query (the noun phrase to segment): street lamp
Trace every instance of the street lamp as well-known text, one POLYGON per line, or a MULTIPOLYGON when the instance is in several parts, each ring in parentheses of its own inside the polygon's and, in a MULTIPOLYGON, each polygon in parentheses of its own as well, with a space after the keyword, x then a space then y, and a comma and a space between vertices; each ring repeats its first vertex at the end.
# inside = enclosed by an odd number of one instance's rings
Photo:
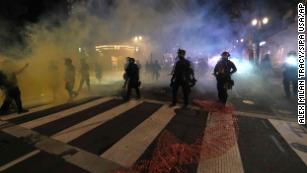
POLYGON ((142 41, 143 39, 143 37, 141 36, 135 36, 133 39, 134 42, 142 41))
MULTIPOLYGON (((255 38, 256 46, 256 63, 257 65, 260 58, 260 45, 259 30, 262 29, 263 26, 269 23, 269 18, 267 17, 261 17, 259 18, 254 18, 251 22, 252 26, 257 27, 258 31, 257 30, 255 34, 256 40, 255 38)), ((262 46, 265 44, 261 44, 262 46)))
POLYGON ((259 18, 254 18, 251 22, 252 26, 258 26, 260 28, 264 25, 268 24, 269 20, 269 18, 268 17, 264 17, 261 19, 262 18, 257 19, 259 18))
POLYGON ((262 20, 263 25, 264 24, 267 24, 269 22, 269 18, 268 17, 264 17, 262 20))
POLYGON ((143 36, 139 35, 137 35, 133 37, 134 44, 136 56, 140 56, 140 52, 142 44, 141 41, 143 40, 143 36))
POLYGON ((253 26, 256 26, 258 22, 258 20, 257 19, 253 19, 251 23, 253 26))
POLYGON ((134 39, 134 42, 138 42, 138 37, 134 37, 133 41, 134 39))

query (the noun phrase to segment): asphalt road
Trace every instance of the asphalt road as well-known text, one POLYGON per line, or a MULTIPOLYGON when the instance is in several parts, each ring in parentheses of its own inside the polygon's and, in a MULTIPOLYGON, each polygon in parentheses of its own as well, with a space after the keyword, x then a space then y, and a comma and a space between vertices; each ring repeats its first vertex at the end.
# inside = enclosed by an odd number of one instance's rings
MULTIPOLYGON (((284 98, 282 89, 277 79, 269 84, 264 78, 253 76, 253 83, 240 77, 235 78, 236 83, 234 88, 229 93, 228 107, 234 108, 229 112, 221 109, 216 105, 217 95, 215 88, 215 79, 209 76, 203 76, 192 90, 190 98, 191 107, 184 109, 177 107, 171 108, 167 105, 171 102, 171 90, 168 85, 167 76, 160 82, 144 82, 141 89, 142 99, 127 102, 121 99, 122 94, 121 81, 106 85, 93 87, 95 96, 82 98, 70 103, 64 103, 57 105, 40 105, 32 107, 29 113, 20 115, 12 114, 0 117, 0 172, 48 172, 52 173, 71 172, 77 173, 90 172, 192 172, 223 172, 270 173, 274 172, 283 173, 306 173, 306 166, 307 130, 303 127, 295 124, 295 102, 284 98), (196 100, 211 104, 212 108, 219 108, 214 110, 196 105, 196 100), (236 128, 235 133, 230 133, 229 126, 236 128), (294 122, 273 120, 287 118, 294 122), (240 116, 235 115, 237 111, 241 112, 240 116), (296 130, 288 131, 289 127, 296 130), (231 140, 230 136, 236 136, 231 140)), ((183 96, 179 93, 179 98, 183 96)))

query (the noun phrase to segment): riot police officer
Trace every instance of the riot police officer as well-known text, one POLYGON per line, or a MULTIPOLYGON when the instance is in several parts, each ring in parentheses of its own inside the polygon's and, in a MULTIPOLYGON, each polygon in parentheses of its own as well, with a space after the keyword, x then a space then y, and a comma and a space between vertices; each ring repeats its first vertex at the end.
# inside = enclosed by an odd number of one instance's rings
POLYGON ((75 68, 73 64, 72 63, 72 59, 70 58, 66 58, 65 61, 65 87, 67 91, 69 96, 69 100, 67 101, 73 101, 71 100, 79 94, 73 90, 75 83, 75 68))
POLYGON ((0 109, 0 114, 7 114, 9 110, 9 108, 12 102, 14 101, 17 107, 17 112, 18 114, 28 112, 28 110, 24 109, 22 105, 21 94, 21 92, 18 85, 17 79, 17 75, 18 75, 24 71, 28 66, 28 64, 25 64, 22 68, 16 71, 12 72, 6 74, 2 72, 0 72, 0 86, 3 91, 4 91, 5 97, 5 98, 2 105, 0 109))
POLYGON ((291 97, 291 93, 290 88, 292 84, 292 90, 294 97, 297 93, 298 86, 297 75, 297 53, 294 51, 290 51, 287 55, 286 60, 283 66, 283 84, 285 93, 287 98, 289 98, 291 97))
POLYGON ((153 72, 154 80, 158 81, 158 80, 160 76, 161 67, 158 61, 159 60, 155 60, 155 61, 152 66, 153 66, 152 69, 153 67, 153 72))
POLYGON ((80 63, 81 67, 80 71, 81 75, 81 78, 79 86, 78 92, 80 92, 83 86, 84 82, 86 82, 87 88, 89 92, 90 90, 90 71, 89 73, 90 69, 89 66, 85 59, 81 59, 80 63))
POLYGON ((125 70, 127 83, 128 86, 127 89, 126 99, 129 100, 130 98, 132 88, 133 89, 135 89, 137 97, 138 100, 140 97, 140 92, 139 88, 141 83, 139 80, 139 68, 137 64, 136 65, 135 60, 134 58, 130 58, 129 60, 129 64, 127 66, 125 70))
POLYGON ((234 84, 233 80, 231 79, 231 75, 237 71, 237 69, 234 63, 228 59, 230 56, 229 52, 226 52, 226 51, 221 54, 221 58, 217 63, 214 69, 214 75, 216 76, 217 82, 217 86, 219 102, 223 104, 224 105, 226 104, 228 96, 227 90, 231 88, 234 84))
POLYGON ((184 58, 186 53, 184 49, 179 49, 177 53, 178 53, 178 59, 179 59, 176 63, 174 67, 172 76, 171 80, 171 84, 173 97, 171 106, 175 106, 177 102, 177 94, 179 87, 182 87, 184 103, 183 108, 187 107, 188 106, 188 102, 189 96, 191 89, 191 87, 195 85, 196 80, 194 76, 194 72, 191 66, 191 62, 184 58))

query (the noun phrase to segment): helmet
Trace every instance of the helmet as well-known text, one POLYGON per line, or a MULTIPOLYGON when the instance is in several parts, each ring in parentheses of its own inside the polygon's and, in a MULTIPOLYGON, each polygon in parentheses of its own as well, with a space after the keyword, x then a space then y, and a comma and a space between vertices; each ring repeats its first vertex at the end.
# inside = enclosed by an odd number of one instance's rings
POLYGON ((71 64, 72 62, 71 58, 65 58, 65 63, 67 63, 71 64))
POLYGON ((178 52, 176 53, 180 54, 184 54, 185 56, 186 51, 182 49, 178 49, 178 52))
POLYGON ((133 64, 135 61, 135 59, 134 58, 130 58, 130 60, 133 64))
POLYGON ((226 51, 224 51, 221 55, 222 57, 226 56, 227 58, 230 57, 230 53, 226 51))

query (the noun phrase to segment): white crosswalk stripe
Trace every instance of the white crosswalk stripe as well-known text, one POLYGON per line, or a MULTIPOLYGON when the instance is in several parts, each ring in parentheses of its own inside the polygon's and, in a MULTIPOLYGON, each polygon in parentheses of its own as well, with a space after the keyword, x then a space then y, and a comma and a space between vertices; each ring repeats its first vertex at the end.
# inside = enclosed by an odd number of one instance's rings
POLYGON ((113 98, 102 98, 97 100, 96 100, 86 103, 82 105, 71 108, 66 110, 49 115, 41 118, 35 119, 36 120, 25 122, 27 123, 20 124, 20 126, 31 129, 42 125, 68 116, 81 111, 92 107, 97 105, 108 101, 112 99, 113 98))
POLYGON ((147 120, 140 124, 124 137, 104 153, 100 157, 113 161, 122 165, 128 167, 132 166, 135 162, 152 142, 155 138, 167 124, 175 115, 174 109, 165 105, 162 107, 148 118, 147 120), (125 157, 123 157, 123 153, 125 153, 125 157))
MULTIPOLYGON (((217 116, 218 112, 213 112, 208 114, 207 124, 204 124, 205 129, 200 148, 200 158, 197 163, 197 173, 244 173, 243 165, 237 139, 235 125, 225 126, 225 122, 233 121, 230 113, 223 113, 223 116, 217 116), (209 143, 213 138, 222 136, 226 131, 229 136, 227 140, 232 139, 232 141, 224 141, 219 144, 209 143), (211 156, 203 152, 211 147, 215 150, 221 145, 225 150, 218 155, 211 156), (213 127, 216 131, 210 131, 213 127)), ((116 139, 112 145, 100 152, 98 156, 93 152, 99 159, 103 159, 118 164, 127 168, 131 168, 137 163, 144 153, 153 142, 166 127, 174 117, 177 118, 175 110, 179 107, 171 108, 165 104, 161 107, 153 110, 157 110, 148 117, 148 118, 141 122, 132 129, 127 130, 124 134, 116 139)), ((154 104, 161 103, 148 100, 134 100, 124 103, 119 102, 116 106, 109 109, 96 115, 93 115, 87 119, 81 119, 73 125, 53 135, 49 139, 62 144, 76 145, 69 142, 77 139, 83 135, 94 130, 94 129, 119 116, 145 102, 154 104)), ((72 115, 79 112, 114 99, 107 97, 88 102, 62 111, 29 121, 19 125, 29 130, 72 115)), ((290 125, 299 130, 299 126, 295 123, 291 123, 279 120, 268 119, 269 121, 287 142, 307 166, 307 154, 297 149, 290 144, 297 143, 307 146, 307 136, 305 132, 298 135, 295 132, 289 131, 290 125)), ((39 153, 43 149, 39 149, 18 158, 0 167, 0 172, 9 168, 39 153)), ((9 120, 16 117, 25 116, 29 113, 19 115, 15 114, 2 117, 3 120, 9 120)), ((31 110, 31 112, 35 112, 49 108, 52 105, 46 105, 31 110)), ((83 162, 81 155, 79 159, 83 162)), ((91 151, 86 153, 91 155, 91 151)), ((45 146, 53 147, 48 145, 45 146)))
POLYGON ((40 150, 36 150, 34 151, 33 151, 29 153, 14 160, 6 164, 1 166, 0 168, 0 172, 1 172, 11 167, 12 167, 17 164, 37 154, 41 151, 40 150))
MULTIPOLYGON (((16 118, 23 117, 21 116, 26 116, 30 114, 45 110, 49 108, 55 107, 61 105, 65 103, 63 102, 55 102, 57 103, 53 103, 45 104, 41 106, 36 107, 29 109, 29 112, 21 113, 22 114, 14 113, 7 115, 0 116, 0 120, 6 121, 9 120, 16 118)), ((79 101, 88 98, 84 96, 79 97, 76 101, 75 99, 74 102, 78 102, 79 101)))
POLYGON ((214 128, 214 126, 218 126, 223 125, 227 122, 231 121, 231 115, 223 115, 223 117, 214 115, 219 113, 214 112, 209 114, 207 121, 207 124, 202 144, 202 150, 200 157, 200 161, 199 161, 197 173, 244 173, 243 165, 241 159, 236 137, 234 123, 227 129, 223 128, 214 128), (218 137, 220 135, 228 135, 229 141, 224 141, 225 143, 223 144, 215 142, 214 138, 218 137), (210 150, 216 150, 216 153, 221 153, 217 156, 210 156, 210 150), (223 151, 225 146, 229 145, 228 151, 223 151), (213 128, 215 130, 209 130, 213 128), (227 132, 230 131, 230 133, 227 132))
POLYGON ((142 101, 131 101, 111 109, 87 120, 75 125, 60 132, 54 135, 53 134, 53 138, 63 142, 67 143, 71 141, 88 132, 104 123, 109 120, 125 112, 142 103, 142 101))
MULTIPOLYGON (((176 108, 170 108, 166 105, 164 105, 122 138, 106 151, 100 155, 100 157, 114 162, 126 167, 131 167, 135 163, 154 140, 176 114, 174 110, 176 108)), ((81 122, 53 135, 52 138, 65 143, 68 143, 73 140, 103 124, 108 121, 144 102, 142 101, 130 101, 120 105, 81 122)), ((230 169, 229 173, 237 171, 238 173, 243 172, 242 164, 241 162, 237 144, 220 158, 211 161, 205 160, 200 160, 198 168, 198 172, 203 172, 204 169, 212 171, 209 172, 216 172, 212 170, 217 169, 211 166, 213 165, 218 166, 218 162, 230 161, 228 165, 237 168, 233 170, 230 169), (229 159, 235 156, 236 159, 229 159), (211 165, 208 167, 208 162, 211 165)), ((94 101, 59 112, 21 124, 21 126, 28 128, 34 128, 70 115, 111 99, 112 98, 105 98, 94 101)), ((210 127, 215 123, 213 119, 208 125, 210 127)))
POLYGON ((280 120, 269 119, 270 122, 281 135, 302 160, 305 164, 306 166, 307 164, 307 153, 299 150, 292 145, 290 144, 299 144, 303 146, 307 146, 307 130, 302 127, 301 127, 295 122, 288 122, 280 120))
POLYGON ((37 107, 34 108, 29 110, 29 112, 19 114, 15 113, 3 116, 0 116, 0 120, 6 121, 12 119, 28 115, 32 113, 38 112, 52 107, 55 106, 60 105, 58 104, 46 104, 48 105, 44 105, 37 107))

